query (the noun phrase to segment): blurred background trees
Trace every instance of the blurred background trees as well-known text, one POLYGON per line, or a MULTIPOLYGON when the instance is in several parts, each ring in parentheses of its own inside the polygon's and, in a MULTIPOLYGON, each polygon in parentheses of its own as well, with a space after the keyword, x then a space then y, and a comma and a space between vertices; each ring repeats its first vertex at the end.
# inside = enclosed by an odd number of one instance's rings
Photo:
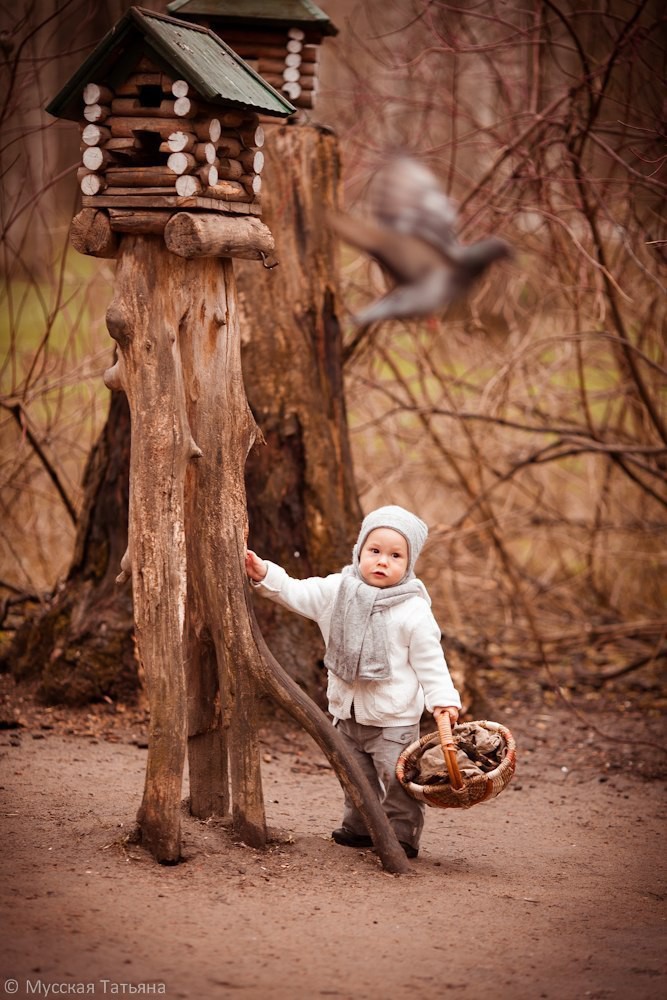
MULTIPOLYGON (((665 408, 665 194, 664 17, 660 3, 620 0, 582 5, 572 2, 453 4, 417 0, 321 1, 341 33, 323 47, 322 87, 312 119, 338 134, 347 209, 362 213, 366 184, 389 150, 403 149, 425 160, 460 207, 463 243, 495 232, 516 246, 517 259, 494 269, 469 302, 444 317, 371 329, 360 339, 343 316, 345 390, 357 491, 364 509, 389 501, 408 505, 428 521, 433 530, 421 564, 450 658, 480 695, 490 679, 577 687, 630 673, 637 685, 650 690, 667 651, 664 580, 667 435, 665 408)), ((76 208, 77 129, 51 120, 41 109, 91 47, 128 5, 36 2, 4 16, 0 38, 3 87, 0 134, 3 357, 0 420, 2 446, 0 555, 5 637, 9 640, 28 599, 48 605, 72 563, 86 461, 106 421, 110 397, 100 378, 112 352, 103 319, 113 283, 113 262, 83 258, 67 247, 67 229, 76 208)), ((375 297, 384 280, 374 264, 341 246, 342 297, 351 312, 375 297)), ((281 268, 308 269, 308 259, 281 260, 281 268)))
MULTIPOLYGON (((617 672, 665 655, 664 577, 665 479, 665 277, 664 16, 658 3, 604 3, 466 4, 398 3, 366 4, 351 11, 344 43, 338 43, 340 70, 326 108, 343 137, 350 204, 363 200, 364 185, 389 147, 408 149, 436 169, 461 209, 463 241, 497 232, 518 249, 515 264, 496 269, 465 309, 428 323, 385 326, 357 345, 348 362, 348 396, 359 489, 365 508, 389 494, 415 507, 434 527, 424 569, 450 649, 460 649, 467 664, 498 665, 520 671, 544 664, 564 682, 617 672)), ((378 272, 347 252, 345 262, 349 303, 367 302, 378 272)))

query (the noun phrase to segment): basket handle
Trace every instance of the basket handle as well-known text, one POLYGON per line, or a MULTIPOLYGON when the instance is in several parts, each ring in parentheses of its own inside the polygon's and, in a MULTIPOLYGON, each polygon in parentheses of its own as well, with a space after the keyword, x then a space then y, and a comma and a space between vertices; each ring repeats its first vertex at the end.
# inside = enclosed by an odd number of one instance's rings
POLYGON ((457 761, 456 750, 456 746, 452 732, 450 716, 448 712, 440 712, 436 720, 437 727, 444 758, 451 784, 454 789, 459 790, 463 788, 464 784, 457 761))

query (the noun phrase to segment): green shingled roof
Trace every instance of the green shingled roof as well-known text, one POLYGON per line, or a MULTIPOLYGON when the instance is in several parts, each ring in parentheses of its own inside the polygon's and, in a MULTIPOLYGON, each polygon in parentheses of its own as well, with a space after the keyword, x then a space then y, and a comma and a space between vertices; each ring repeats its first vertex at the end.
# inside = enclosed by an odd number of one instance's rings
POLYGON ((205 100, 277 117, 286 117, 294 112, 294 107, 255 72, 214 33, 197 25, 132 6, 103 39, 61 91, 45 109, 56 117, 80 121, 82 114, 82 91, 87 83, 92 82, 115 86, 131 73, 142 53, 150 56, 168 72, 186 80, 205 100))
POLYGON ((238 25, 250 21, 260 21, 268 26, 281 27, 316 27, 321 35, 334 35, 338 32, 326 13, 309 0, 171 0, 166 9, 172 14, 188 18, 205 18, 226 23, 238 25))

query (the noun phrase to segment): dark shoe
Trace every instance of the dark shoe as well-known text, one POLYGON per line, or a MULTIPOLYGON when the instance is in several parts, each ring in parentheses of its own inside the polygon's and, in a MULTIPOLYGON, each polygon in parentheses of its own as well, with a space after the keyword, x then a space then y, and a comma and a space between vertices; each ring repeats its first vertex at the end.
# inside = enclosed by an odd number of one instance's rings
POLYGON ((372 839, 367 835, 358 835, 348 830, 344 827, 333 830, 332 835, 333 841, 340 845, 359 848, 367 848, 372 846, 372 839))
POLYGON ((400 842, 400 844, 406 854, 407 858, 412 859, 416 858, 418 855, 418 849, 413 846, 409 844, 404 842, 400 842))

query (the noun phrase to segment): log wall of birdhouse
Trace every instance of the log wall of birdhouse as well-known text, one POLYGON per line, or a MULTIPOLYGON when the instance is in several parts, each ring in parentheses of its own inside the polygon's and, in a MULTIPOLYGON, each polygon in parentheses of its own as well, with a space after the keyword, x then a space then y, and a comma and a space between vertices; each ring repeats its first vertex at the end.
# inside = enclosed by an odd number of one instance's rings
POLYGON ((170 77, 152 60, 144 56, 122 83, 112 87, 92 81, 84 87, 81 144, 82 161, 77 175, 86 207, 199 208, 236 214, 260 214, 261 174, 263 163, 264 132, 257 113, 205 102, 185 80, 170 77))
POLYGON ((227 25, 217 27, 213 20, 210 25, 236 53, 253 67, 263 79, 286 97, 296 107, 302 109, 313 108, 318 88, 318 77, 320 46, 309 41, 305 31, 297 27, 256 30, 250 25, 242 27, 227 25))

